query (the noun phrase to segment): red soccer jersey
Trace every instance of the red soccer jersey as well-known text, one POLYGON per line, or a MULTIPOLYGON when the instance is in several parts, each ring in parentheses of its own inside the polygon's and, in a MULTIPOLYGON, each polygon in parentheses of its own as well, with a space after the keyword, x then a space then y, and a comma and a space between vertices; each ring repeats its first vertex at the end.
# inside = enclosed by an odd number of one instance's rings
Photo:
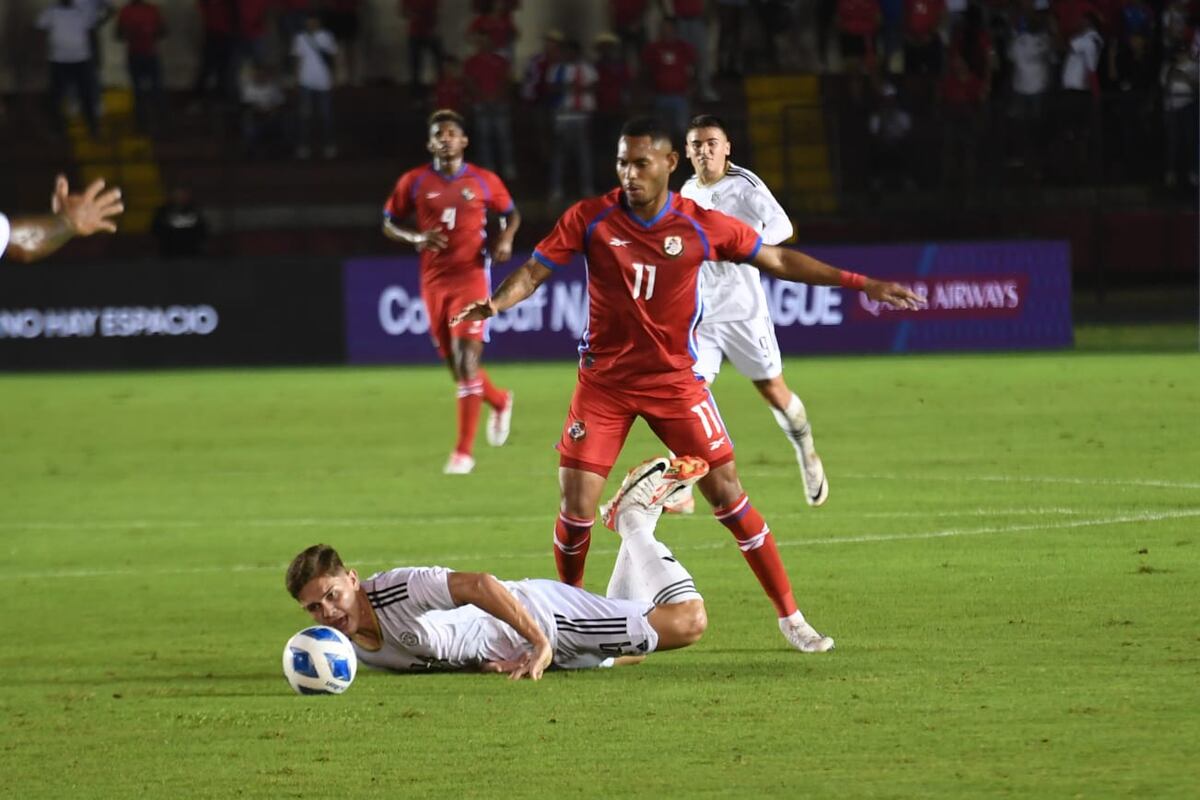
POLYGON ((471 99, 478 101, 500 101, 505 99, 508 91, 510 68, 509 63, 503 55, 495 52, 484 52, 473 55, 467 59, 463 66, 463 72, 471 99))
POLYGON ((420 257, 422 283, 427 288, 431 283, 451 282, 472 270, 485 269, 490 265, 485 253, 487 211, 505 215, 513 210, 514 204, 508 189, 497 175, 483 168, 465 162, 456 174, 447 176, 438 172, 429 164, 411 170, 402 175, 384 206, 384 215, 398 222, 415 213, 417 228, 423 231, 439 227, 448 237, 448 247, 438 252, 423 250, 420 257))
POLYGON ((935 33, 945 10, 944 0, 906 0, 905 5, 906 29, 908 34, 923 41, 935 33))
POLYGON ((128 5, 120 10, 116 26, 127 43, 128 52, 133 55, 146 56, 155 54, 157 40, 164 29, 162 16, 156 6, 148 4, 128 5))
POLYGON ((592 378, 606 384, 633 389, 695 382, 695 330, 702 316, 698 279, 703 260, 746 262, 756 255, 762 243, 761 237, 747 224, 717 211, 706 210, 690 200, 671 193, 663 210, 649 223, 635 216, 626 206, 620 188, 603 196, 587 199, 572 206, 535 250, 534 258, 554 271, 565 266, 576 252, 586 256, 590 323, 580 343, 581 367, 592 378))
POLYGON ((642 57, 649 73, 655 92, 659 94, 688 94, 690 87, 690 70, 695 61, 695 53, 690 44, 682 40, 677 39, 668 42, 660 40, 649 43, 644 47, 642 57))

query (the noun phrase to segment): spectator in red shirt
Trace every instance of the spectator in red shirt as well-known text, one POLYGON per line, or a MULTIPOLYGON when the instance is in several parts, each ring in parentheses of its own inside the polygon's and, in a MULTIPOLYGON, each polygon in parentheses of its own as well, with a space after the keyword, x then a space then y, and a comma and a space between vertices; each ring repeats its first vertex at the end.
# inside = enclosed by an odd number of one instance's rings
POLYGON ((926 108, 938 78, 942 74, 943 44, 939 32, 946 14, 945 0, 905 0, 903 31, 904 35, 904 65, 909 96, 917 100, 917 108, 926 108))
POLYGON ((233 63, 235 20, 234 0, 197 0, 203 26, 203 41, 201 61, 194 84, 193 93, 198 101, 207 98, 214 89, 218 97, 227 102, 236 101, 236 84, 233 73, 233 63))
POLYGON ((877 64, 876 41, 881 23, 882 15, 878 0, 837 0, 837 18, 841 55, 847 71, 853 73, 874 73, 877 64))
POLYGON ((597 73, 595 67, 585 57, 578 41, 569 39, 564 45, 564 59, 551 71, 550 80, 556 88, 557 102, 554 115, 554 147, 552 151, 550 175, 550 203, 556 205, 562 203, 564 166, 568 156, 578 169, 580 197, 593 195, 592 173, 591 122, 596 106, 596 93, 597 73))
POLYGON ((543 38, 543 49, 530 57, 523 72, 519 96, 524 106, 523 113, 532 119, 539 152, 548 152, 554 147, 553 132, 554 89, 549 82, 549 76, 562 57, 563 34, 555 28, 545 31, 543 38))
POLYGON ((655 114, 668 126, 675 141, 681 141, 691 115, 689 97, 694 72, 695 54, 691 45, 677 37, 673 18, 664 17, 661 24, 659 38, 647 44, 643 51, 642 60, 654 96, 653 105, 655 114))
POLYGON ((635 65, 640 58, 646 43, 646 34, 645 17, 649 0, 609 0, 610 14, 612 26, 621 43, 623 56, 628 64, 635 65))
POLYGON ((442 57, 439 77, 434 90, 435 99, 434 104, 438 109, 448 109, 463 113, 467 107, 467 88, 463 73, 462 63, 454 56, 447 54, 442 57))
POLYGON ((612 142, 617 140, 621 126, 627 116, 631 101, 632 73, 622 54, 621 41, 615 34, 606 32, 598 35, 595 40, 597 55, 595 66, 597 73, 596 95, 595 140, 606 156, 597 163, 606 163, 611 155, 612 142))
POLYGON ((678 36, 691 45, 695 56, 695 77, 699 85, 699 98, 706 102, 714 102, 720 99, 713 87, 711 81, 710 38, 704 0, 662 0, 664 15, 674 18, 678 36))
POLYGON ((988 94, 989 83, 971 70, 962 54, 952 50, 949 57, 949 68, 940 85, 939 94, 943 127, 943 182, 953 181, 964 186, 972 186, 977 164, 977 151, 983 119, 984 103, 988 94))
POLYGON ((126 42, 128 70, 133 94, 136 123, 140 131, 148 132, 162 105, 162 85, 161 66, 157 49, 157 42, 166 35, 166 28, 161 14, 157 6, 140 0, 130 0, 119 12, 116 29, 116 37, 126 42))
POLYGON ((276 0, 235 0, 236 42, 232 70, 235 83, 239 80, 245 64, 265 63, 267 52, 266 39, 268 14, 276 0))
POLYGON ((506 2, 494 2, 480 5, 487 10, 477 14, 468 26, 468 35, 483 34, 488 38, 491 48, 501 54, 511 63, 514 55, 513 48, 518 32, 511 17, 511 10, 506 2))
MULTIPOLYGON (((398 0, 398 9, 401 16, 406 20, 408 31, 407 36, 409 59, 410 92, 414 95, 420 94, 423 86, 423 62, 427 60, 432 63, 435 72, 438 72, 439 64, 444 64, 440 40, 437 35, 438 0, 398 0)), ((452 107, 439 101, 436 105, 440 108, 452 107)), ((452 106, 457 110, 462 111, 462 106, 452 106)), ((459 73, 461 79, 461 67, 459 73)))
POLYGON ((471 37, 474 53, 464 64, 464 75, 473 118, 474 140, 478 144, 479 163, 487 169, 500 172, 507 181, 515 180, 517 172, 513 153, 510 89, 510 64, 504 56, 494 50, 488 35, 476 32, 471 37), (499 150, 500 168, 497 169, 496 150, 499 150))

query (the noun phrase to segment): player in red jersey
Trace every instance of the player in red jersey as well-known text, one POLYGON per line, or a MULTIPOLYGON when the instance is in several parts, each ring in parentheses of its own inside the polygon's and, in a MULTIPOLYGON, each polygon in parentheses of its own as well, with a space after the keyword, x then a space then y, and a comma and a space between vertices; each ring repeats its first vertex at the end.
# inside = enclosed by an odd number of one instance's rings
POLYGON ((402 174, 384 208, 383 234, 393 240, 414 245, 420 253, 422 295, 429 317, 431 335, 440 355, 445 359, 456 381, 458 394, 458 439, 444 470, 448 474, 467 474, 474 468, 473 445, 482 403, 486 401, 491 409, 487 432, 489 444, 500 447, 508 438, 514 393, 496 388, 481 365, 483 343, 487 338, 486 326, 482 319, 456 323, 450 320, 457 309, 490 291, 490 266, 492 258, 502 262, 511 259, 513 238, 521 220, 508 189, 497 175, 463 160, 468 141, 462 116, 452 110, 439 110, 430 115, 428 148, 433 162, 402 174), (487 229, 488 211, 498 215, 498 233, 489 241, 487 229), (415 217, 415 229, 401 226, 407 217, 415 217))
POLYGON ((710 464, 710 473, 697 484, 720 522, 728 528, 778 613, 780 628, 791 645, 804 652, 827 652, 834 640, 815 631, 798 609, 771 530, 744 493, 735 467, 733 448, 714 400, 702 378, 694 373, 694 333, 701 316, 698 276, 703 260, 727 260, 751 264, 780 279, 863 290, 873 299, 901 308, 916 308, 924 300, 902 286, 839 270, 797 251, 764 245, 756 232, 742 221, 703 207, 668 190, 668 178, 680 160, 667 132, 653 119, 627 122, 619 140, 616 165, 621 187, 603 196, 581 201, 566 211, 529 261, 507 278, 492 296, 464 307, 453 322, 485 319, 529 297, 552 272, 566 266, 576 252, 586 255, 590 320, 579 347, 581 355, 578 382, 559 444, 561 501, 555 532, 555 556, 560 580, 580 586, 596 508, 606 478, 635 419, 640 416, 672 452, 701 454, 710 464))

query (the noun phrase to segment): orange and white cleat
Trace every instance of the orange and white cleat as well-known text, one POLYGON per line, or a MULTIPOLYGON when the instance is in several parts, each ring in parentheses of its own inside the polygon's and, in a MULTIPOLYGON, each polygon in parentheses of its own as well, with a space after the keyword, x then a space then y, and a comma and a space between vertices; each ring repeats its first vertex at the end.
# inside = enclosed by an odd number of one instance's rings
POLYGON ((630 508, 640 508, 644 510, 660 510, 667 504, 678 500, 682 494, 688 493, 693 485, 708 474, 709 466, 705 460, 692 456, 679 456, 672 459, 658 457, 639 464, 628 472, 616 494, 610 501, 600 508, 604 525, 616 531, 616 518, 621 511, 630 508))

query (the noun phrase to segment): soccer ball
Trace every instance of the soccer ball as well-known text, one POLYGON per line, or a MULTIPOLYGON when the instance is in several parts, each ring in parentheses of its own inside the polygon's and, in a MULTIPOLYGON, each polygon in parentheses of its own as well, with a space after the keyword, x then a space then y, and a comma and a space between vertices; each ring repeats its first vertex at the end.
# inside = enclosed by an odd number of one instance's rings
POLYGON ((289 639, 283 651, 282 663, 284 675, 293 689, 299 694, 341 694, 348 688, 356 675, 357 659, 353 646, 346 636, 334 628, 323 626, 313 626, 302 630, 289 639))

